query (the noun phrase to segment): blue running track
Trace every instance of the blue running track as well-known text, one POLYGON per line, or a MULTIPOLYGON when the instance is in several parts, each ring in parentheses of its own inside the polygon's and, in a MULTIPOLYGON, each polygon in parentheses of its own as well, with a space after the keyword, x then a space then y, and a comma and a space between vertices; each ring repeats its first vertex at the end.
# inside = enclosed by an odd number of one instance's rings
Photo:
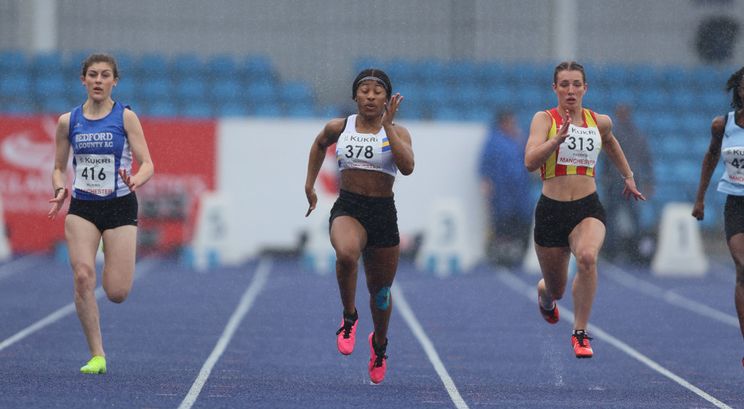
POLYGON ((387 379, 379 386, 369 383, 366 367, 370 355, 366 337, 372 328, 362 273, 357 294, 360 321, 355 353, 344 357, 335 350, 335 333, 342 313, 334 274, 316 275, 293 259, 257 259, 243 265, 197 273, 171 259, 147 258, 140 260, 132 293, 125 303, 118 305, 99 297, 109 373, 99 376, 79 374, 78 369, 90 357, 72 303, 72 277, 68 266, 47 255, 26 255, 0 265, 0 408, 300 408, 305 409, 350 408, 420 409, 427 408, 744 408, 744 369, 741 363, 744 349, 733 305, 734 272, 730 261, 715 262, 710 273, 699 279, 660 279, 641 269, 627 269, 601 262, 599 287, 589 328, 595 353, 594 359, 576 360, 570 347, 571 319, 570 290, 561 304, 561 323, 549 325, 539 316, 535 291, 537 276, 482 266, 468 274, 439 279, 402 261, 394 289, 394 310, 389 335, 387 379))

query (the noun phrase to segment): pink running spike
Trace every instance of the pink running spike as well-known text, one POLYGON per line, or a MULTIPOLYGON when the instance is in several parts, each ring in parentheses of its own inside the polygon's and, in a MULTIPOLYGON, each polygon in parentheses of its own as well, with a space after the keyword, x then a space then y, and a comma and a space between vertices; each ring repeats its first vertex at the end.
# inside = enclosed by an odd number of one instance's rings
POLYGON ((336 332, 337 338, 337 347, 339 352, 344 355, 350 355, 353 351, 355 343, 355 336, 358 322, 358 318, 352 324, 350 320, 342 319, 339 330, 336 332))
POLYGON ((370 349, 370 360, 368 366, 368 368, 370 379, 373 383, 378 384, 384 380, 387 364, 387 357, 385 354, 387 343, 382 348, 378 347, 376 351, 374 344, 374 332, 371 332, 368 338, 370 349))

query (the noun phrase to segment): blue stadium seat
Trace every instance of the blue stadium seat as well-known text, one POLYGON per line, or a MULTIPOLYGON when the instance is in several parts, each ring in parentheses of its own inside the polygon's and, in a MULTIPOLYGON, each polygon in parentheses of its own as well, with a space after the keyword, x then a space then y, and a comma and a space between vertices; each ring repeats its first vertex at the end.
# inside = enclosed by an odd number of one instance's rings
MULTIPOLYGON (((58 71, 52 74, 39 77, 35 80, 33 87, 33 92, 35 96, 40 97, 46 96, 51 97, 66 97, 68 93, 68 89, 73 84, 69 83, 58 71)), ((79 88, 83 88, 77 84, 79 88)))
POLYGON ((503 65, 497 62, 487 62, 480 65, 477 75, 478 80, 482 82, 487 84, 489 87, 494 85, 503 83, 505 76, 504 72, 505 72, 503 65))
POLYGON ((670 96, 662 87, 651 87, 642 92, 639 92, 635 99, 635 103, 636 109, 640 110, 661 111, 666 109, 671 105, 672 101, 670 96))
POLYGON ((446 76, 445 71, 446 71, 446 67, 441 61, 433 59, 428 59, 424 60, 421 60, 416 63, 416 70, 419 74, 420 81, 426 84, 432 85, 443 82, 443 80, 446 76))
POLYGON ((34 101, 30 98, 26 96, 14 97, 9 98, 0 96, 0 112, 8 114, 12 114, 25 115, 38 113, 38 109, 34 101))
POLYGON ((31 93, 31 82, 28 76, 24 73, 14 73, 12 74, 3 74, 0 78, 0 96, 10 97, 21 96, 31 93))
POLYGON ((611 104, 615 105, 620 104, 635 105, 636 96, 634 92, 630 89, 626 87, 620 86, 615 87, 610 87, 609 91, 607 92, 606 96, 611 104))
POLYGON ((249 114, 249 110, 246 104, 233 102, 218 105, 215 110, 215 115, 219 117, 247 117, 249 114))
POLYGON ((170 73, 177 78, 189 77, 187 78, 197 77, 201 77, 203 78, 206 72, 203 60, 194 54, 178 54, 169 61, 170 73))
POLYGON ((208 75, 212 78, 232 78, 236 76, 238 72, 236 60, 231 55, 218 55, 209 59, 206 63, 206 70, 208 75))
POLYGON ((453 107, 448 104, 442 105, 436 105, 432 107, 432 117, 437 120, 444 121, 462 121, 464 116, 461 111, 453 107))
POLYGON ((255 107, 253 111, 253 115, 260 117, 280 117, 283 113, 280 106, 272 102, 268 101, 260 101, 255 107))
POLYGON ((243 102, 247 100, 246 91, 240 82, 236 79, 227 79, 223 80, 220 80, 213 84, 211 88, 211 100, 216 103, 239 102, 243 102))
POLYGON ((514 97, 518 91, 513 87, 508 85, 503 82, 497 82, 497 83, 486 88, 481 96, 481 102, 489 106, 504 105, 510 105, 514 104, 514 97))
POLYGON ((482 103, 482 88, 474 84, 467 84, 463 85, 450 87, 450 102, 462 109, 469 109, 482 103))
POLYGON ((689 111, 694 109, 698 103, 697 93, 687 87, 681 86, 670 91, 669 96, 670 98, 668 108, 684 111, 689 111))
POLYGON ((660 85, 664 83, 663 73, 659 71, 659 69, 653 66, 644 64, 640 64, 636 65, 633 65, 627 68, 629 77, 627 85, 634 85, 638 88, 646 88, 651 89, 656 88, 660 88, 660 85))
POLYGON ((467 60, 455 60, 457 61, 452 61, 445 65, 444 76, 444 80, 450 83, 459 85, 470 84, 474 82, 478 68, 474 62, 467 60))
POLYGON ((539 86, 535 85, 524 85, 518 90, 512 98, 513 102, 516 107, 533 107, 536 109, 534 110, 547 108, 555 103, 554 98, 549 95, 546 90, 539 86))
POLYGON ((19 73, 28 71, 28 57, 22 52, 18 50, 5 50, 0 52, 0 72, 4 75, 19 73))
MULTIPOLYGON (((133 99, 136 91, 134 82, 132 78, 127 78, 120 79, 117 85, 112 92, 113 99, 127 103, 133 99)), ((84 96, 84 91, 80 93, 84 96)))
POLYGON ((41 53, 33 56, 30 63, 31 71, 39 78, 50 75, 57 74, 61 74, 64 65, 63 62, 63 58, 61 53, 54 51, 47 52, 41 53))
POLYGON ((275 86, 272 82, 260 81, 249 83, 245 90, 245 94, 252 103, 259 105, 267 101, 273 101, 277 99, 278 93, 275 86))
POLYGON ((213 111, 211 105, 207 103, 198 101, 192 101, 184 104, 179 112, 183 116, 197 118, 207 118, 212 117, 213 111))
POLYGON ((112 52, 112 55, 115 58, 120 78, 127 78, 131 76, 135 75, 137 62, 134 57, 130 54, 124 51, 112 52))
POLYGON ((146 111, 147 116, 160 117, 173 117, 178 115, 178 110, 177 106, 173 103, 168 101, 159 101, 161 102, 156 102, 150 105, 146 111))
POLYGON ((427 111, 423 105, 419 104, 408 104, 406 100, 401 106, 398 113, 396 114, 396 118, 411 120, 419 120, 426 119, 427 115, 427 111))
MULTIPOLYGON (((168 71, 169 63, 167 59, 161 55, 152 53, 154 54, 143 54, 138 60, 136 66, 137 76, 147 81, 158 78, 162 79, 169 76, 168 71)), ((148 88, 146 86, 142 88, 148 88)))
POLYGON ((313 101, 313 92, 311 87, 305 83, 300 81, 293 81, 283 84, 279 90, 279 94, 282 101, 286 102, 313 101))
POLYGON ((494 115, 493 110, 483 106, 478 106, 470 109, 464 112, 464 119, 470 121, 481 122, 486 123, 490 123, 494 115))
POLYGON ((239 73, 249 81, 265 81, 269 80, 274 81, 276 76, 272 65, 268 57, 264 56, 253 55, 245 58, 238 66, 239 73))
POLYGON ((206 98, 207 94, 207 86, 204 80, 195 78, 184 78, 182 77, 180 81, 176 82, 174 92, 175 90, 175 96, 179 101, 190 100, 202 100, 206 98))
POLYGON ((299 102, 289 103, 285 108, 285 115, 290 117, 305 118, 310 118, 315 116, 315 112, 313 107, 311 103, 307 103, 300 101, 299 102))
POLYGON ((424 89, 429 86, 425 85, 416 83, 407 83, 407 84, 398 86, 394 84, 394 92, 399 92, 404 98, 404 102, 401 103, 406 106, 413 105, 419 105, 423 103, 425 96, 424 89))
MULTIPOLYGON (((599 76, 596 80, 614 89, 627 87, 629 85, 630 75, 627 67, 613 64, 605 66, 602 70, 598 72, 599 76)), ((587 79, 587 82, 591 84, 591 80, 587 79)))
POLYGON ((172 81, 165 76, 161 77, 154 77, 148 80, 148 82, 141 84, 137 91, 138 94, 147 99, 163 99, 170 98, 174 87, 172 81))
POLYGON ((39 99, 40 108, 42 112, 47 113, 58 115, 63 113, 68 112, 73 108, 73 104, 66 98, 62 96, 55 96, 53 97, 48 97, 39 99))
POLYGON ((335 118, 339 118, 345 115, 346 110, 338 106, 334 105, 326 105, 320 106, 317 110, 317 114, 319 117, 328 119, 335 118))
POLYGON ((389 76, 395 87, 399 86, 400 84, 420 82, 419 81, 418 73, 416 69, 416 63, 406 59, 397 58, 392 60, 383 66, 378 67, 383 69, 389 76))

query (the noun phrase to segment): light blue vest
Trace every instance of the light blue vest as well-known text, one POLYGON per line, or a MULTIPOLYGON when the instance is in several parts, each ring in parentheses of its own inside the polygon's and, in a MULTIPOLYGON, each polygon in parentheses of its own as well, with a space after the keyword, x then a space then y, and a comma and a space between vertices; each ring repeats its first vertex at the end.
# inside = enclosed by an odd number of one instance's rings
POLYGON ((731 195, 744 196, 744 129, 736 124, 735 119, 735 112, 733 111, 728 113, 721 148, 721 157, 725 167, 725 171, 718 185, 718 191, 731 195))

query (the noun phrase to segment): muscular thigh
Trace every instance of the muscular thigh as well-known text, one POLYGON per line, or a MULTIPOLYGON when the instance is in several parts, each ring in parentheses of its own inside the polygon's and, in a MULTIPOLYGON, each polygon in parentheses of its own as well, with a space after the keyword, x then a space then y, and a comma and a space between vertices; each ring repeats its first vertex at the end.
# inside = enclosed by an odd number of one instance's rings
POLYGON ((596 218, 590 217, 583 220, 575 227, 569 236, 569 241, 571 249, 574 254, 582 250, 595 252, 593 254, 598 254, 604 240, 606 231, 604 223, 596 218))
POLYGON ((136 259, 137 227, 131 225, 127 225, 105 230, 103 233, 103 239, 105 259, 108 268, 133 270, 136 259))
POLYGON ((372 291, 376 291, 379 287, 392 285, 397 269, 399 260, 400 250, 399 246, 379 248, 369 247, 364 251, 363 256, 365 271, 368 287, 372 291))
POLYGON ((95 263, 95 256, 99 246, 101 235, 97 227, 91 222, 79 216, 68 214, 65 219, 65 236, 67 244, 70 261, 73 266, 80 263, 85 263, 93 266, 95 263))
POLYGON ((361 252, 366 245, 367 241, 367 235, 365 230, 358 220, 350 216, 337 216, 331 222, 330 232, 331 244, 338 251, 348 251, 361 252))

